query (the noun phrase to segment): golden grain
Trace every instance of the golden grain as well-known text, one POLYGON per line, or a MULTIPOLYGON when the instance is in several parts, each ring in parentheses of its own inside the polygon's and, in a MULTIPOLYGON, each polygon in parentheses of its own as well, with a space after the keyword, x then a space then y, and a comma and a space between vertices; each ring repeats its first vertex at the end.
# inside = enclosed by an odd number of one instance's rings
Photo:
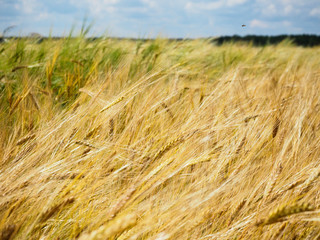
POLYGON ((3 45, 4 69, 0 70, 0 144, 0 234, 10 239, 129 239, 289 239, 295 237, 315 239, 319 231, 319 212, 312 205, 319 206, 319 164, 320 108, 318 72, 319 61, 319 48, 298 48, 285 41, 280 45, 255 47, 235 43, 216 46, 209 39, 174 41, 162 39, 134 41, 106 38, 93 40, 81 36, 77 38, 49 39, 43 44, 30 43, 28 39, 17 39, 3 45), (30 64, 39 58, 42 67, 29 70, 30 64), (19 51, 24 54, 22 59, 14 59, 19 51), (22 65, 22 72, 11 70, 22 65))
POLYGON ((161 105, 166 111, 169 115, 171 118, 172 120, 174 117, 174 116, 169 108, 168 109, 167 103, 166 105, 163 101, 161 104, 161 105))
POLYGON ((0 240, 8 240, 12 239, 13 236, 15 231, 16 231, 16 225, 12 224, 7 224, 2 230, 1 228, 0 235, 0 240))
POLYGON ((122 96, 112 102, 104 108, 101 110, 100 109, 100 113, 101 113, 107 110, 118 103, 124 100, 124 98, 126 97, 122 96))
POLYGON ((128 189, 125 195, 113 206, 108 215, 108 218, 111 219, 115 217, 121 210, 129 200, 131 197, 135 192, 137 188, 135 187, 137 186, 132 186, 132 187, 128 189))
POLYGON ((29 95, 34 105, 39 112, 40 110, 40 105, 36 98, 32 92, 29 92, 29 95))
POLYGON ((114 119, 110 119, 109 122, 109 136, 112 138, 114 134, 114 119))
POLYGON ((94 128, 86 134, 85 138, 83 139, 87 140, 92 137, 96 135, 99 130, 101 129, 101 125, 98 126, 94 128))
POLYGON ((275 239, 279 239, 280 235, 281 235, 288 224, 287 222, 284 222, 279 228, 273 235, 273 238, 271 239, 277 240, 275 239))
POLYGON ((39 218, 39 222, 44 222, 46 221, 53 216, 53 215, 62 210, 62 208, 73 203, 75 200, 74 196, 64 200, 57 204, 55 204, 43 212, 41 214, 39 218))
POLYGON ((16 145, 21 145, 29 141, 30 140, 31 140, 35 138, 36 134, 31 134, 29 135, 28 135, 22 138, 17 141, 16 145))
POLYGON ((75 143, 76 144, 84 146, 91 148, 98 149, 98 148, 91 144, 87 142, 79 140, 76 140, 75 143))
POLYGON ((281 222, 286 220, 285 217, 295 214, 302 213, 302 212, 311 211, 315 210, 315 209, 312 205, 308 203, 304 203, 300 204, 301 203, 296 203, 292 205, 283 205, 277 208, 271 212, 267 218, 258 220, 256 223, 256 225, 262 225, 260 224, 266 225, 273 224, 279 222, 281 222))
POLYGON ((278 179, 281 172, 282 172, 282 167, 280 163, 276 168, 275 173, 274 171, 272 175, 271 176, 270 181, 268 181, 268 183, 266 187, 264 195, 266 200, 270 198, 271 196, 272 198, 271 194, 276 183, 278 179))
POLYGON ((247 200, 245 197, 244 199, 240 201, 240 202, 233 211, 229 220, 229 224, 228 224, 229 226, 238 214, 239 211, 243 208, 247 201, 247 200))
POLYGON ((111 239, 111 237, 119 236, 119 234, 132 227, 136 224, 137 220, 137 215, 135 214, 128 214, 128 215, 121 217, 118 218, 113 221, 105 226, 102 226, 98 229, 87 234, 82 234, 84 235, 80 236, 79 240, 98 240, 111 239))
POLYGON ((272 137, 275 138, 278 132, 280 124, 280 121, 278 117, 276 117, 275 121, 273 126, 272 137))

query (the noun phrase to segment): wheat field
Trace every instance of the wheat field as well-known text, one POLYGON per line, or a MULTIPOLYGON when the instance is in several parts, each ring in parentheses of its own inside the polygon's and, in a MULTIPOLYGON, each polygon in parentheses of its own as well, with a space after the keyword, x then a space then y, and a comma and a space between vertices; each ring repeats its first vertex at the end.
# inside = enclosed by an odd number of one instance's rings
POLYGON ((233 43, 217 46, 208 40, 172 41, 165 39, 138 41, 107 39, 87 40, 83 34, 76 38, 68 37, 59 40, 51 39, 38 43, 33 39, 17 39, 0 45, 0 240, 19 239, 89 239, 151 239, 155 240, 178 239, 320 239, 320 233, 320 168, 319 164, 320 156, 320 47, 302 48, 285 41, 275 46, 255 47, 249 44, 233 43))

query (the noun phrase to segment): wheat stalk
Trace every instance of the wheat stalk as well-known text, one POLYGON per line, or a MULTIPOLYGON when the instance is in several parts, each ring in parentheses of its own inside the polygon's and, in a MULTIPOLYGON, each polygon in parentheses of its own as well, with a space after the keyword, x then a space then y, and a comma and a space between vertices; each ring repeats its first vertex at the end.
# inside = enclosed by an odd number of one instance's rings
POLYGON ((295 214, 296 214, 308 211, 312 211, 315 209, 311 204, 307 203, 299 204, 300 203, 296 203, 292 205, 284 205, 279 207, 274 210, 269 214, 268 218, 258 220, 256 223, 257 226, 262 225, 266 225, 273 224, 279 222, 285 221, 286 220, 285 217, 295 214))
POLYGON ((128 189, 126 194, 114 205, 108 215, 109 216, 109 220, 113 218, 120 212, 124 205, 128 202, 131 197, 135 192, 137 188, 135 187, 137 186, 132 186, 132 187, 128 189))
POLYGON ((13 160, 13 162, 17 162, 24 158, 27 154, 31 152, 37 145, 36 143, 32 143, 30 144, 25 147, 17 154, 13 160))
POLYGON ((91 148, 98 149, 98 148, 91 144, 87 142, 79 140, 76 140, 75 143, 76 144, 84 146, 91 148))
POLYGON ((288 224, 287 222, 284 222, 275 233, 273 236, 273 238, 274 240, 279 239, 280 234, 281 235, 288 224))
POLYGON ((34 138, 35 138, 36 134, 32 134, 28 135, 22 138, 17 141, 16 145, 21 145, 25 143, 34 138))
POLYGON ((161 104, 163 108, 164 108, 171 118, 172 119, 174 119, 174 116, 169 108, 168 109, 167 103, 166 105, 163 101, 161 104))
POLYGON ((300 185, 306 181, 304 180, 295 180, 297 181, 293 182, 286 186, 287 187, 283 189, 278 191, 274 194, 273 195, 271 199, 270 198, 270 202, 275 201, 278 197, 283 195, 285 192, 295 188, 296 187, 300 185))
POLYGON ((233 211, 229 221, 229 225, 228 223, 229 227, 230 225, 234 219, 238 214, 239 211, 243 208, 247 201, 247 199, 245 198, 241 201, 240 202, 233 211))
POLYGON ((165 145, 157 152, 156 153, 153 158, 153 160, 156 160, 160 158, 167 152, 172 148, 179 144, 180 143, 184 141, 184 138, 183 137, 179 137, 175 139, 174 139, 165 145))
POLYGON ((39 222, 44 222, 48 220, 50 218, 56 213, 58 212, 64 207, 68 205, 73 203, 75 200, 75 198, 73 197, 69 197, 71 198, 66 199, 59 203, 52 206, 42 213, 39 218, 39 222))
POLYGON ((86 140, 92 137, 97 134, 98 130, 99 131, 101 127, 101 125, 98 126, 94 128, 86 134, 85 138, 84 139, 86 140))
POLYGON ((313 172, 310 176, 304 183, 301 187, 300 191, 300 195, 302 195, 308 191, 309 191, 310 188, 313 183, 320 175, 320 171, 318 170, 317 170, 313 172))
POLYGON ((101 113, 107 110, 118 103, 124 100, 124 98, 126 97, 122 96, 120 97, 109 104, 100 111, 100 113, 101 113))
POLYGON ((275 121, 273 126, 272 137, 275 138, 278 132, 280 124, 280 121, 278 117, 276 117, 275 121))
POLYGON ((109 136, 112 138, 114 134, 114 121, 115 120, 111 119, 109 121, 109 136))
POLYGON ((83 234, 79 239, 80 240, 98 240, 111 239, 111 237, 113 237, 117 236, 126 230, 134 226, 137 222, 137 215, 135 214, 129 214, 123 217, 120 217, 116 219, 110 223, 104 226, 102 226, 98 229, 87 234, 83 234))
POLYGON ((29 95, 34 105, 38 111, 40 111, 40 107, 39 103, 36 98, 30 90, 29 95))
POLYGON ((245 120, 242 120, 246 123, 247 123, 252 119, 254 119, 260 116, 260 114, 255 115, 249 116, 243 119, 245 120))
POLYGON ((195 130, 184 136, 180 136, 174 139, 167 144, 162 147, 153 157, 153 160, 156 160, 160 158, 167 152, 174 147, 183 142, 187 139, 194 135, 199 130, 195 130))
POLYGON ((267 185, 264 193, 265 199, 266 201, 270 197, 276 182, 278 180, 279 176, 282 171, 282 167, 281 164, 279 164, 275 171, 271 176, 271 178, 267 185))
POLYGON ((246 134, 242 139, 236 151, 237 156, 238 155, 243 147, 246 141, 246 134))
POLYGON ((15 231, 16 231, 16 225, 12 224, 7 224, 2 230, 1 228, 0 235, 0 240, 8 240, 12 239, 13 236, 15 231))

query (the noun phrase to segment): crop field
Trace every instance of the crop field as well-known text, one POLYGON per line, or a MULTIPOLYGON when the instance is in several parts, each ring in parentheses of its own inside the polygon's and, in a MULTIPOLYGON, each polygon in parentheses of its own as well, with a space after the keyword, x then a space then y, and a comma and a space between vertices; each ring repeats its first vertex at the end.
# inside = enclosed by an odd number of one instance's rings
POLYGON ((36 39, 21 38, 0 44, 0 240, 27 239, 77 239, 81 240, 106 239, 137 239, 142 240, 191 239, 320 239, 320 47, 306 48, 294 46, 289 40, 279 44, 260 47, 242 43, 229 43, 218 46, 207 40, 172 41, 165 39, 143 41, 104 39, 90 40, 82 35, 60 39, 47 39, 39 43, 36 39))

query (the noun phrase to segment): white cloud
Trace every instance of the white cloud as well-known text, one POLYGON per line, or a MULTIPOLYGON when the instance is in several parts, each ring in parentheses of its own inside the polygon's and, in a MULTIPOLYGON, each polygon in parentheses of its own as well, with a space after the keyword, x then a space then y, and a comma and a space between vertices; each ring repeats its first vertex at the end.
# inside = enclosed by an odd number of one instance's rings
POLYGON ((283 21, 269 22, 256 19, 255 19, 250 22, 249 26, 253 28, 270 29, 276 29, 282 26, 282 27, 287 28, 292 28, 292 23, 289 21, 285 20, 283 21))
POLYGON ((269 28, 270 26, 267 22, 256 19, 252 20, 250 23, 250 27, 257 28, 269 28))
POLYGON ((80 9, 89 9, 90 13, 91 13, 95 16, 104 14, 105 13, 112 13, 116 11, 116 4, 120 1, 118 0, 85 0, 81 1, 77 0, 70 0, 70 3, 80 9))
POLYGON ((88 0, 86 1, 89 6, 91 13, 96 14, 98 15, 103 14, 107 12, 108 13, 112 13, 116 11, 115 3, 116 5, 118 2, 118 0, 88 0))
POLYGON ((227 6, 234 7, 232 6, 243 4, 248 1, 246 0, 228 0, 226 1, 225 1, 227 6))
POLYGON ((293 10, 293 6, 291 5, 287 5, 286 7, 285 5, 284 12, 286 15, 290 14, 293 10))
POLYGON ((25 14, 32 14, 37 12, 37 8, 39 8, 40 4, 37 0, 20 0, 14 5, 16 9, 24 13, 25 14))
POLYGON ((216 2, 207 3, 201 2, 197 3, 191 2, 187 2, 186 6, 185 4, 185 9, 191 11, 198 11, 209 10, 213 10, 221 8, 223 6, 223 2, 222 1, 218 1, 216 2))
POLYGON ((215 22, 213 18, 211 16, 209 19, 209 26, 214 26, 215 24, 215 22))
POLYGON ((153 8, 157 6, 157 2, 153 0, 141 0, 141 2, 142 2, 148 6, 148 7, 153 8))
MULTIPOLYGON (((299 6, 303 6, 309 4, 307 3, 313 4, 312 1, 318 1, 316 0, 310 0, 306 1, 296 0, 282 0, 279 2, 281 2, 283 6, 288 5, 299 6)), ((272 1, 276 2, 278 1, 274 0, 272 1)))
POLYGON ((47 34, 51 25, 61 33, 73 23, 80 20, 84 14, 90 19, 96 20, 93 28, 99 28, 99 32, 103 32, 103 29, 108 28, 113 35, 126 36, 134 36, 143 35, 152 31, 156 33, 162 32, 171 36, 193 36, 241 34, 245 31, 255 34, 268 34, 310 32, 317 33, 315 17, 320 20, 320 0, 314 0, 229 0, 106 0, 54 0, 55 5, 52 0, 16 0, 0 0, 0 7, 13 11, 13 16, 0 16, 0 27, 10 24, 7 19, 14 19, 14 24, 21 26, 25 29, 33 31, 43 28, 43 34, 47 34), (247 29, 233 27, 236 22, 247 24, 247 29), (244 13, 249 6, 249 11, 244 13), (44 25, 48 26, 46 31, 44 25))
POLYGON ((319 9, 319 0, 310 0, 306 1, 296 0, 256 0, 256 9, 265 16, 268 17, 272 17, 279 16, 277 17, 297 16, 302 14, 306 14, 310 13, 311 9, 315 8, 317 6, 319 9))
POLYGON ((267 5, 262 8, 262 14, 266 16, 273 16, 277 14, 277 9, 275 5, 271 3, 268 3, 267 5))
POLYGON ((316 8, 313 8, 310 12, 310 16, 315 16, 320 17, 320 7, 316 8))
POLYGON ((190 1, 185 4, 185 9, 189 11, 197 11, 210 10, 214 10, 218 9, 222 7, 232 7, 242 4, 248 1, 246 0, 217 0, 219 1, 207 2, 194 2, 190 1))
POLYGON ((48 12, 41 12, 37 14, 36 14, 35 18, 37 21, 41 21, 49 18, 49 16, 48 12))
POLYGON ((292 4, 296 3, 296 1, 294 0, 281 0, 281 2, 283 5, 292 4))
POLYGON ((289 21, 286 21, 286 20, 282 22, 282 25, 286 27, 291 27, 292 25, 293 24, 289 21))
POLYGON ((45 20, 49 18, 49 14, 47 10, 42 4, 40 1, 36 0, 19 0, 13 5, 16 10, 19 11, 21 16, 17 17, 16 21, 18 21, 20 26, 22 24, 27 20, 25 19, 31 19, 34 21, 41 21, 45 20))

